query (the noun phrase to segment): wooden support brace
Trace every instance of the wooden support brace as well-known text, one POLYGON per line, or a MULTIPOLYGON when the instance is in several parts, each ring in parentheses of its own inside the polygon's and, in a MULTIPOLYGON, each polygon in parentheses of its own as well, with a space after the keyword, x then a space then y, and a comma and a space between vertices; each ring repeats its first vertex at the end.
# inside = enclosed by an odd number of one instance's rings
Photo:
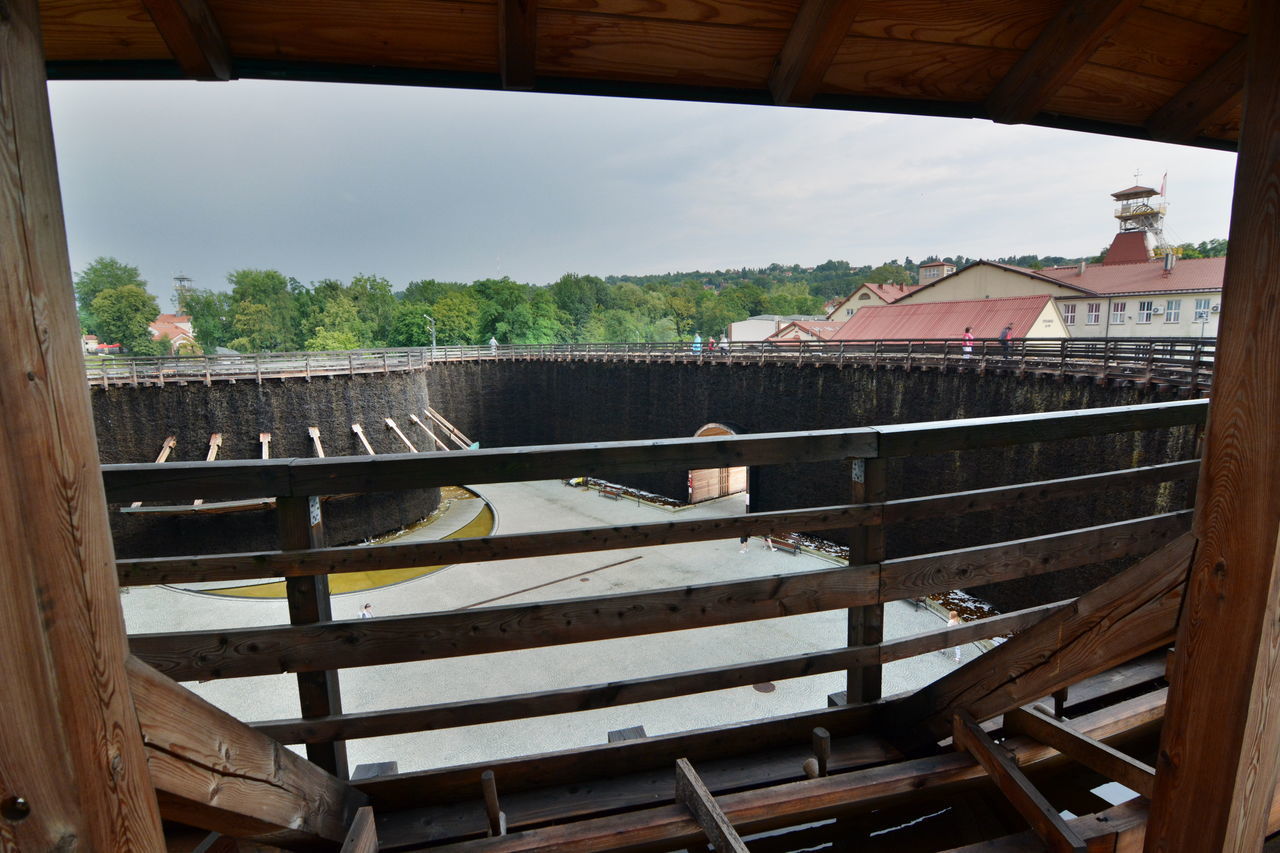
POLYGON ((1006 732, 1024 734, 1052 747, 1081 764, 1137 792, 1150 799, 1154 789, 1155 769, 1105 744, 1083 735, 1071 727, 1036 709, 1023 707, 1004 714, 1004 725, 1006 732))
POLYGON ((150 14, 157 29, 184 74, 197 80, 230 80, 232 75, 230 50, 205 0, 143 0, 142 4, 150 14))
POLYGON ((809 103, 820 87, 825 76, 859 9, 864 5, 863 0, 804 0, 797 12, 783 47, 775 61, 769 80, 769 86, 775 105, 803 105, 809 103))
POLYGON ((459 444, 462 449, 469 449, 473 442, 439 413, 433 408, 429 407, 424 411, 433 419, 446 429, 451 438, 459 444))
POLYGON ((1000 790, 1054 853, 1086 853, 1086 845, 1076 832, 1068 826, 1049 802, 1034 787, 1003 748, 996 745, 967 712, 960 709, 953 717, 953 738, 957 749, 967 751, 986 771, 1000 790))
POLYGON ((259 440, 261 447, 261 458, 266 459, 270 458, 270 445, 272 438, 272 434, 269 432, 260 432, 259 436, 259 440))
POLYGON ((502 836, 507 834, 507 819, 505 814, 500 808, 496 787, 495 773, 491 770, 485 770, 481 775, 481 781, 485 806, 489 827, 488 833, 490 837, 502 836))
MULTIPOLYGON (((161 464, 165 462, 169 456, 173 448, 176 444, 176 436, 168 436, 164 441, 161 449, 155 461, 155 464, 161 464)), ((141 507, 142 501, 133 501, 131 507, 141 507)))
MULTIPOLYGON (((208 450, 206 456, 206 462, 210 462, 215 461, 219 450, 222 444, 222 433, 214 433, 210 435, 208 450)), ((203 499, 198 499, 193 500, 193 506, 199 506, 203 504, 203 499)))
POLYGON ((317 458, 325 458, 325 453, 321 443, 320 432, 317 426, 308 426, 308 434, 311 439, 314 451, 317 458))
POLYGON ((340 853, 379 853, 379 844, 373 810, 369 805, 359 808, 343 843, 340 853))
POLYGON ((367 439, 360 423, 353 423, 351 428, 353 432, 358 438, 364 448, 369 455, 376 455, 374 450, 367 439))
POLYGON ((688 809, 713 845, 717 853, 749 853, 747 848, 688 760, 680 757, 676 763, 676 800, 688 809))
POLYGON ((414 414, 410 414, 410 420, 424 430, 434 444, 441 450, 448 451, 449 447, 440 440, 435 434, 429 425, 425 423, 414 414))
POLYGON ((417 453, 416 447, 409 440, 400 429, 392 418, 389 417, 384 419, 385 424, 388 429, 394 432, 399 439, 409 448, 410 452, 417 453))

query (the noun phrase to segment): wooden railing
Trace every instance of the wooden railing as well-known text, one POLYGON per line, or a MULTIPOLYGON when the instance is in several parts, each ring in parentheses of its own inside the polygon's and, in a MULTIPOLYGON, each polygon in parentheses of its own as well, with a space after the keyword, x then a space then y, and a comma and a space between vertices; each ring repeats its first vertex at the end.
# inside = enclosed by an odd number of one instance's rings
POLYGON ((589 709, 709 691, 769 680, 845 670, 862 679, 886 662, 1027 627, 1055 604, 881 644, 877 634, 868 642, 771 660, 467 702, 343 715, 335 669, 516 650, 845 609, 874 626, 884 603, 1147 554, 1189 528, 1189 509, 935 554, 857 561, 855 565, 669 589, 363 620, 333 621, 326 607, 329 574, 713 540, 784 530, 876 530, 894 524, 1195 478, 1199 462, 1187 461, 903 500, 879 495, 849 504, 696 520, 403 544, 324 549, 318 495, 711 467, 829 461, 849 466, 868 481, 887 459, 1203 424, 1208 402, 1191 400, 1149 405, 827 431, 362 457, 103 466, 110 502, 276 496, 283 549, 269 552, 118 561, 121 585, 286 577, 292 625, 131 636, 132 653, 176 680, 201 680, 289 672, 299 673, 302 717, 258 724, 260 728, 285 741, 307 743, 309 756, 326 767, 342 769, 344 740, 589 709))
POLYGON ((1114 339, 1014 339, 1007 348, 994 338, 974 341, 971 354, 964 353, 962 340, 913 339, 854 342, 734 343, 715 346, 674 343, 617 344, 599 343, 498 346, 451 346, 330 352, 266 353, 246 355, 210 355, 134 358, 100 358, 86 365, 87 380, 93 386, 162 384, 277 379, 413 371, 439 361, 494 359, 514 360, 557 359, 653 362, 771 362, 897 366, 910 369, 1010 370, 1150 382, 1199 389, 1211 385, 1215 339, 1179 338, 1162 339, 1148 338, 1114 339))

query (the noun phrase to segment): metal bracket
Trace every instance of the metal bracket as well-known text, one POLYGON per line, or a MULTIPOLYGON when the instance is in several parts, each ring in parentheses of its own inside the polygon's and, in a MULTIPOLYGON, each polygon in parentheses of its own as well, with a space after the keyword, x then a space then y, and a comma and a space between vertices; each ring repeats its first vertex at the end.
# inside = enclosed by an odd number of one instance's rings
POLYGON ((862 458, 855 458, 851 460, 851 471, 852 481, 856 483, 865 483, 865 460, 862 458))

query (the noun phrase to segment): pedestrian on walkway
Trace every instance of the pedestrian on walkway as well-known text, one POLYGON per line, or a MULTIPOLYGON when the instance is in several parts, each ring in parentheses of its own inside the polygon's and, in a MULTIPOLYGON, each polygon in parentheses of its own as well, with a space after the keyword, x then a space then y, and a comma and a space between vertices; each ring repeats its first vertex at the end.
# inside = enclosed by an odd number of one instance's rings
POLYGON ((972 357, 974 337, 970 326, 966 326, 962 338, 962 344, 963 358, 968 359, 972 357))
POLYGON ((359 614, 359 619, 369 619, 373 618, 371 603, 364 603, 360 609, 359 614))
MULTIPOLYGON (((962 625, 963 623, 957 611, 950 611, 947 626, 949 628, 956 627, 962 625)), ((949 654, 957 664, 961 662, 961 655, 960 646, 958 645, 942 651, 945 654, 949 654)))
POLYGON ((1013 337, 1012 325, 1008 324, 1000 333, 999 338, 1002 348, 1003 355, 1007 358, 1010 354, 1011 348, 1011 341, 1013 337))

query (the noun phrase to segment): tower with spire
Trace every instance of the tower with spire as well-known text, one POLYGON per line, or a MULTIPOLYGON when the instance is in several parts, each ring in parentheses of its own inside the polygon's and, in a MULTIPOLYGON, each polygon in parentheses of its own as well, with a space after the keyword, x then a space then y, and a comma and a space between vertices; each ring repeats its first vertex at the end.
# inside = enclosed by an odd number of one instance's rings
POLYGON ((1141 172, 1135 174, 1135 185, 1111 194, 1113 199, 1118 203, 1114 214, 1119 223, 1119 229, 1102 263, 1107 264, 1143 262, 1165 254, 1170 249, 1163 235, 1163 222, 1168 206, 1163 197, 1164 187, 1159 190, 1136 183, 1141 172), (1153 200, 1156 196, 1162 197, 1158 203, 1153 200))

